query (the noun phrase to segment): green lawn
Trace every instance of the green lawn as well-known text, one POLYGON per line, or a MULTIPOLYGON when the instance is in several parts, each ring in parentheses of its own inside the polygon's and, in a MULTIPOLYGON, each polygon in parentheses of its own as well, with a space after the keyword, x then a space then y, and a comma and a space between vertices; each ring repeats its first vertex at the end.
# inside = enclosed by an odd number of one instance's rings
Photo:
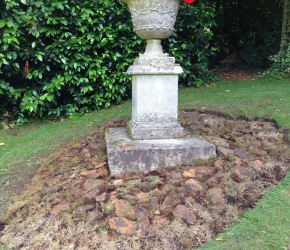
MULTIPOLYGON (((235 117, 241 116, 250 119, 265 118, 273 120, 289 134, 290 122, 290 83, 286 81, 262 80, 255 81, 219 82, 207 88, 192 88, 184 89, 179 92, 179 109, 195 109, 223 113, 235 117)), ((253 210, 245 214, 244 218, 236 222, 234 226, 228 229, 226 233, 219 235, 218 238, 224 238, 226 241, 213 241, 203 245, 200 249, 290 249, 290 174, 278 187, 273 190, 269 191, 253 210)), ((31 159, 35 161, 45 152, 49 152, 64 143, 89 130, 92 126, 101 125, 105 120, 119 116, 130 117, 131 109, 131 101, 127 101, 119 107, 114 107, 89 114, 77 119, 58 122, 36 123, 10 130, 0 130, 0 141, 6 144, 0 147, 0 174, 9 174, 9 166, 31 159)))

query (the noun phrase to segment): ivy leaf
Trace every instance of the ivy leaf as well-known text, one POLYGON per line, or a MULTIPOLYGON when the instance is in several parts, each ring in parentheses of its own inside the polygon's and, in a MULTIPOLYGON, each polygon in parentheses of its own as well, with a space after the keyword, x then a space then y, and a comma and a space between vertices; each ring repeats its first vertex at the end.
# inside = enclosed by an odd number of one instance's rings
POLYGON ((33 47, 31 48, 35 48, 36 44, 36 42, 33 42, 31 46, 33 47))

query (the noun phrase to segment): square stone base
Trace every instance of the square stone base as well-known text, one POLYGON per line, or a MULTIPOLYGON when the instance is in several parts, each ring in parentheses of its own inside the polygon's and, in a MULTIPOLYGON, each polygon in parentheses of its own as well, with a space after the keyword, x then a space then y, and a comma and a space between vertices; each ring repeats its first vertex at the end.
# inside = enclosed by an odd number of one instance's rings
POLYGON ((108 162, 111 174, 111 176, 116 176, 132 172, 139 172, 146 173, 158 169, 162 169, 168 167, 173 167, 185 163, 189 163, 196 159, 208 159, 216 156, 216 147, 202 138, 189 138, 167 139, 139 140, 132 140, 128 135, 127 128, 109 128, 106 132, 106 140, 108 156, 108 162))

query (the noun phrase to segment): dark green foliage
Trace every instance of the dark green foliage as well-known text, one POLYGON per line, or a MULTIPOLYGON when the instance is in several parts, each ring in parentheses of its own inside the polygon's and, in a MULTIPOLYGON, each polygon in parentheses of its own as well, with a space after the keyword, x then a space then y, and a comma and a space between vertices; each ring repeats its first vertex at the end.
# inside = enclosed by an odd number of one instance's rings
POLYGON ((290 73, 290 48, 289 41, 285 39, 283 39, 278 53, 270 57, 271 62, 272 60, 272 65, 266 72, 265 71, 261 77, 262 78, 270 78, 278 80, 287 79, 289 79, 290 73))
MULTIPOLYGON (((5 5, 1 7, 0 32, 1 41, 0 46, 0 120, 2 114, 19 123, 25 122, 30 117, 54 117, 65 116, 72 117, 97 109, 109 106, 113 103, 119 103, 130 96, 131 81, 129 76, 124 73, 132 62, 145 48, 145 42, 137 37, 132 31, 132 24, 128 7, 119 1, 99 0, 92 0, 88 1, 80 0, 5 0, 5 5)), ((182 5, 177 23, 177 32, 173 34, 170 40, 164 42, 164 49, 175 56, 184 69, 185 73, 182 77, 182 84, 189 85, 211 80, 207 71, 205 46, 211 36, 211 31, 205 32, 201 36, 198 32, 199 26, 212 27, 213 20, 214 5, 207 7, 206 12, 198 7, 182 5), (193 63, 197 65, 195 71, 190 71, 193 63)))
POLYGON ((240 56, 240 66, 249 67, 264 67, 269 66, 270 61, 267 59, 278 51, 281 37, 283 6, 283 2, 279 0, 265 0, 261 1, 245 0, 226 1, 224 0, 216 0, 216 18, 217 26, 212 29, 214 35, 209 46, 216 52, 216 56, 212 62, 216 64, 232 53, 237 52, 240 56))

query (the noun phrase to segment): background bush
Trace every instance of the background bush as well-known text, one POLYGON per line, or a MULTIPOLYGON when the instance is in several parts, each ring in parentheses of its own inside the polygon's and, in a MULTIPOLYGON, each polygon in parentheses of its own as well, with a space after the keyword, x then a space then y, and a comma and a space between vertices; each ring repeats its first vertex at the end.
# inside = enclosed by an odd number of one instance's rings
POLYGON ((261 77, 262 78, 270 78, 278 80, 289 79, 290 73, 290 47, 289 42, 286 38, 284 39, 283 39, 281 43, 279 52, 278 53, 268 58, 272 61, 272 65, 270 66, 266 72, 265 71, 261 77))
MULTIPOLYGON (((72 117, 97 109, 109 106, 113 103, 119 103, 130 96, 131 81, 129 76, 124 73, 139 53, 144 52, 145 42, 137 37, 132 31, 132 24, 128 8, 119 1, 99 0, 6 0, 1 7, 0 32, 0 119, 9 119, 17 123, 26 122, 28 118, 34 117, 41 118, 65 116, 72 117)), ((210 4, 205 1, 201 1, 194 5, 182 5, 176 25, 176 31, 169 40, 164 42, 164 50, 174 56, 186 72, 180 77, 182 85, 200 84, 205 81, 211 81, 212 76, 207 69, 207 57, 208 53, 205 47, 212 35, 209 29, 204 32, 200 32, 201 27, 205 28, 214 26, 214 4, 210 4), (199 8, 202 3, 206 4, 204 8, 199 8)))

